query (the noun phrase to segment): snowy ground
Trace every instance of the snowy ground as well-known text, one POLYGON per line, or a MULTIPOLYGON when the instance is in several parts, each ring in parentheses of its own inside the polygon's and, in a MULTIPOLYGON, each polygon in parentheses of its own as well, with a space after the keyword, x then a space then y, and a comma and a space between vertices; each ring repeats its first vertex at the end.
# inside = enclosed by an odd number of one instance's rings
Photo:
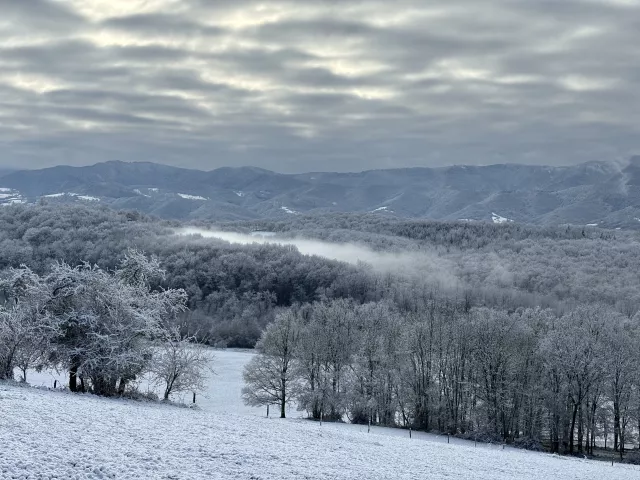
MULTIPOLYGON (((240 401, 241 369, 251 354, 239 351, 217 351, 216 356, 216 376, 205 394, 198 397, 199 409, 178 408, 170 405, 143 403, 19 387, 0 383, 0 479, 103 479, 284 479, 468 479, 640 479, 640 467, 581 460, 478 444, 456 440, 446 445, 446 438, 420 433, 409 439, 407 431, 379 428, 367 434, 366 427, 315 423, 297 418, 283 420, 265 417, 265 410, 244 407, 240 401)), ((53 379, 49 374, 32 374, 31 381, 51 386, 53 379)))
MULTIPOLYGON (((245 406, 241 400, 242 377, 242 369, 254 354, 252 350, 235 349, 219 350, 211 349, 212 353, 214 374, 210 378, 205 391, 197 394, 197 404, 199 408, 213 412, 262 416, 266 416, 266 409, 245 406)), ((49 370, 41 372, 29 371, 27 375, 28 383, 34 386, 52 388, 56 379, 58 388, 62 388, 68 385, 68 378, 65 374, 49 370)), ((152 391, 160 395, 162 390, 149 384, 144 378, 138 388, 143 392, 152 391)), ((173 395, 171 400, 178 402, 191 403, 191 393, 173 395)), ((291 409, 289 413, 292 416, 299 416, 295 409, 291 409)), ((16 378, 20 377, 20 373, 17 369, 15 373, 16 378)))

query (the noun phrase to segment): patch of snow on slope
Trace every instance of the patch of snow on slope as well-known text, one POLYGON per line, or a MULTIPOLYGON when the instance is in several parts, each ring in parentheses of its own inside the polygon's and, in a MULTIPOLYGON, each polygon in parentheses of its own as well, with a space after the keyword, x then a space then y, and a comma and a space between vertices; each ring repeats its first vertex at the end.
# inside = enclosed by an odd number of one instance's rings
POLYGON ((382 206, 384 207, 379 207, 373 210, 372 209, 372 213, 378 212, 381 211, 389 211, 389 208, 386 206, 382 206))
POLYGON ((44 195, 43 197, 46 198, 58 198, 66 196, 73 197, 81 200, 90 201, 100 201, 100 199, 99 198, 86 195, 81 195, 76 193, 70 192, 63 192, 61 193, 57 193, 44 195))
POLYGON ((290 214, 298 214, 299 212, 293 210, 288 208, 289 207, 283 206, 280 208, 287 213, 290 214))
POLYGON ((509 222, 513 222, 513 220, 501 216, 493 212, 492 213, 492 219, 493 223, 500 224, 509 222))
POLYGON ((13 192, 13 189, 12 188, 4 187, 0 187, 0 192, 13 192))
POLYGON ((178 193, 177 195, 184 199, 193 200, 205 201, 209 199, 206 198, 201 196, 178 193))
POLYGON ((135 189, 132 191, 138 195, 146 197, 150 197, 150 195, 145 194, 139 189, 135 189))
POLYGON ((43 197, 48 198, 57 198, 65 196, 76 196, 79 194, 68 192, 64 192, 60 193, 57 193, 44 195, 43 197))
POLYGON ((598 225, 598 223, 588 223, 590 224, 586 224, 586 226, 593 227, 597 227, 598 225))
POLYGON ((234 191, 235 195, 237 195, 239 197, 244 197, 246 194, 244 192, 240 191, 234 191))

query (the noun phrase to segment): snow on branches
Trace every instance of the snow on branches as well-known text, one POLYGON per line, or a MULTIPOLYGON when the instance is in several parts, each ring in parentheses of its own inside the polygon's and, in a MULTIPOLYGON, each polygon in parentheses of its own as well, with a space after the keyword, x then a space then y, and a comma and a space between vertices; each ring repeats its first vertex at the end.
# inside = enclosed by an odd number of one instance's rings
POLYGON ((73 391, 89 391, 101 395, 123 394, 130 383, 147 371, 159 375, 171 363, 174 368, 164 395, 166 399, 171 392, 202 387, 203 370, 208 364, 208 358, 198 347, 188 348, 189 339, 181 339, 175 326, 177 315, 186 310, 187 293, 180 289, 151 289, 151 281, 164 275, 158 260, 130 249, 114 273, 86 263, 76 266, 56 262, 46 275, 37 275, 26 267, 9 270, 0 283, 4 304, 0 309, 0 378, 13 378, 14 367, 20 367, 25 377, 28 368, 44 362, 69 370, 69 388, 73 391))

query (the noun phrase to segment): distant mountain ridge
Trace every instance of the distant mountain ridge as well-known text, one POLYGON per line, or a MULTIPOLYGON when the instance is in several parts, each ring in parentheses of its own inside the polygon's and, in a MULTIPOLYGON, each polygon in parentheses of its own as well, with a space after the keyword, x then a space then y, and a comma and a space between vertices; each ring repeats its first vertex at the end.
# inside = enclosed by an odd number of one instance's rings
POLYGON ((456 166, 432 168, 407 168, 346 173, 321 172, 298 174, 282 174, 254 167, 225 167, 210 171, 188 169, 147 162, 129 163, 114 161, 83 167, 58 166, 45 169, 14 171, 0 175, 0 203, 36 202, 42 199, 52 202, 90 201, 103 203, 119 209, 135 209, 165 218, 220 220, 238 220, 285 217, 289 215, 337 212, 371 212, 383 215, 447 220, 512 221, 545 225, 566 223, 618 228, 640 228, 640 157, 634 157, 624 164, 613 162, 593 162, 572 166, 559 167, 504 164, 485 166, 456 166))

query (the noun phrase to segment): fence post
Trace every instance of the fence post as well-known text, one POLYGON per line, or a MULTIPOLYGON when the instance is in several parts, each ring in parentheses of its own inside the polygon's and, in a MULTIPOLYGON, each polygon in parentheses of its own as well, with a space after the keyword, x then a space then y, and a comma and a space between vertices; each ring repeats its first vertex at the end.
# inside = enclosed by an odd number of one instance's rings
POLYGON ((192 403, 195 404, 196 402, 196 393, 194 390, 193 394, 193 398, 192 403))
POLYGON ((447 442, 449 445, 450 441, 450 435, 448 432, 447 437, 447 442))
POLYGON ((56 389, 57 387, 57 380, 54 380, 54 387, 52 388, 56 389))
POLYGON ((267 406, 267 415, 266 415, 268 419, 269 415, 269 403, 267 406))
POLYGON ((411 440, 412 437, 412 430, 410 426, 409 428, 409 434, 411 440))
POLYGON ((370 433, 370 430, 371 422, 369 417, 368 424, 368 433, 370 433))

